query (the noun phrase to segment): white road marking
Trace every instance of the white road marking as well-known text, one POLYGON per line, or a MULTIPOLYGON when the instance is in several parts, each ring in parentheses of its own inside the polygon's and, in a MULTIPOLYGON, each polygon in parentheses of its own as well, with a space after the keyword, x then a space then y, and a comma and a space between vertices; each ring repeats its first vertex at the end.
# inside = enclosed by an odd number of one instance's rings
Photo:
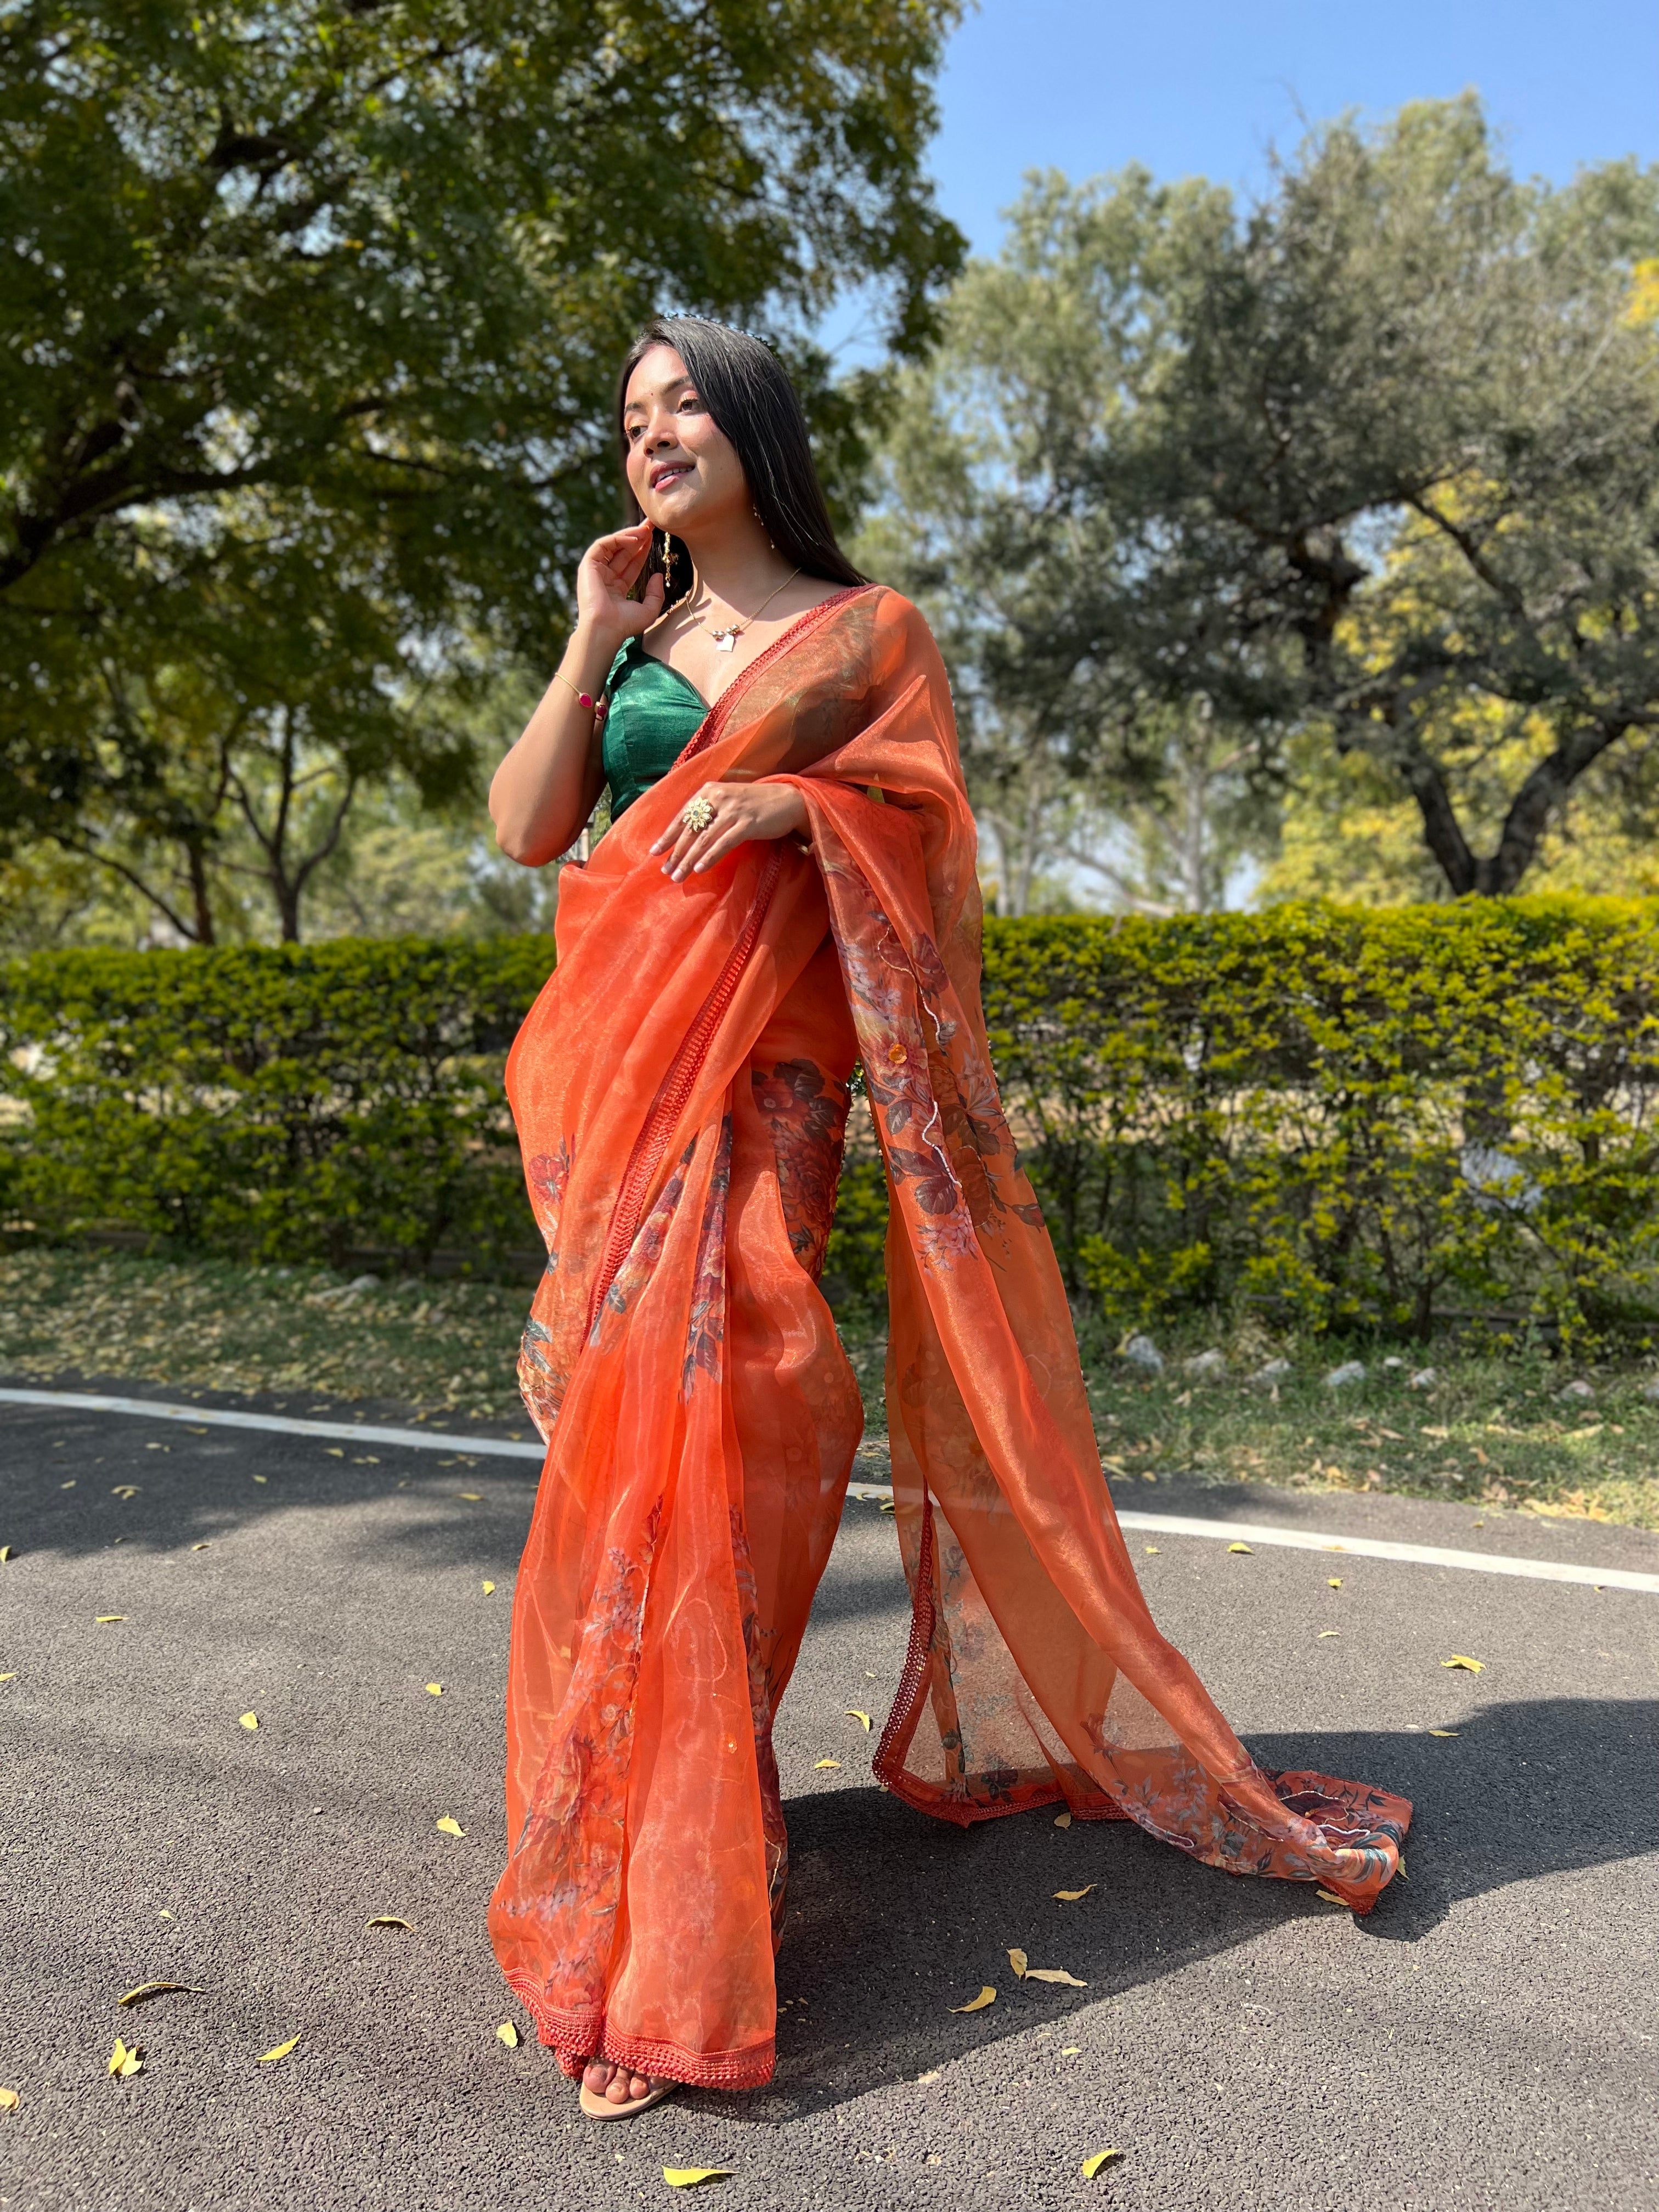
MULTIPOLYGON (((1659 1594, 1659 1574, 1264 1525, 1121 1510, 1116 1516, 1124 1528, 1389 1560, 1540 1580, 1659 1594)), ((545 1458, 544 1445, 497 1437, 309 1419, 93 1394, 0 1388, 0 1402, 85 1412, 103 1412, 185 1423, 537 1461, 545 1458)), ((854 1481, 848 1485, 848 1496, 868 1502, 892 1498, 891 1486, 854 1481)))
POLYGON ((545 1458, 545 1445, 484 1436, 461 1436, 441 1431, 321 1421, 268 1414, 252 1414, 200 1406, 90 1394, 0 1389, 0 1402, 140 1416, 172 1421, 354 1441, 368 1441, 425 1449, 454 1451, 541 1461, 545 1458))

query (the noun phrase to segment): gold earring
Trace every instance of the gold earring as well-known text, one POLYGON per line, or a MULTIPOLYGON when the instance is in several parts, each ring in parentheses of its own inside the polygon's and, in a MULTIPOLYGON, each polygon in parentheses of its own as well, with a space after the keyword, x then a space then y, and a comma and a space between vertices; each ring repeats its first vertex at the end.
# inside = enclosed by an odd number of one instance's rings
POLYGON ((674 553, 673 543, 667 531, 664 530, 661 534, 661 565, 665 594, 672 588, 674 553))

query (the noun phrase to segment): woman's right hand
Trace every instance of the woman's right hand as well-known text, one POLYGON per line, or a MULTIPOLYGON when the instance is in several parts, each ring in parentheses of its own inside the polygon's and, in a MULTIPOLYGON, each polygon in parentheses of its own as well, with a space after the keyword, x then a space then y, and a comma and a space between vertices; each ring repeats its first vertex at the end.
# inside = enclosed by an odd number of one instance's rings
POLYGON ((626 639, 642 631, 657 620, 662 611, 665 588, 661 574, 653 574, 641 599, 629 596, 649 554, 653 526, 645 521, 596 540, 582 556, 576 574, 578 627, 604 649, 606 665, 626 639))

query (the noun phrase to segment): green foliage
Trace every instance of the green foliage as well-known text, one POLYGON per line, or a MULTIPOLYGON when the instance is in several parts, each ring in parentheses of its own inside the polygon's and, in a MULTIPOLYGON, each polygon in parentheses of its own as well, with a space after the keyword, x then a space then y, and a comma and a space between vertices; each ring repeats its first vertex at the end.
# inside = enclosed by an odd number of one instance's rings
POLYGON ((459 1247, 483 1260, 537 1247, 501 1080, 507 1047, 553 962, 550 939, 524 937, 478 942, 341 941, 314 948, 246 948, 148 953, 82 950, 30 956, 0 970, 0 1046, 9 1055, 2 1081, 22 1110, 2 1158, 6 1213, 59 1233, 112 1223, 149 1232, 161 1243, 267 1260, 340 1259, 353 1247, 392 1248, 417 1265, 438 1249, 459 1247))
MULTIPOLYGON (((1575 1339, 1648 1336, 1659 1322, 1659 908, 1652 902, 1547 897, 1379 910, 1287 905, 1255 916, 1036 920, 988 926, 985 1007, 1006 1106, 1073 1293, 1116 1323, 1242 1301, 1297 1327, 1424 1334, 1449 1311, 1547 1322, 1575 1339)), ((389 1247, 416 1267, 441 1246, 489 1261, 535 1247, 500 1079, 506 1047, 551 963, 545 937, 144 954, 83 951, 29 956, 0 970, 0 1084, 15 1103, 3 1152, 5 1214, 58 1233, 122 1223, 169 1245, 289 1261, 389 1247)), ((880 1299, 886 1198, 879 1164, 856 1151, 846 1171, 826 1274, 839 1299, 867 1305, 880 1299)))
POLYGON ((890 434, 886 507, 873 532, 937 617, 988 781, 1023 787, 1058 765, 1122 797, 1172 775, 1159 753, 1168 720, 1208 704, 1224 761, 1249 736, 1257 773, 1222 777, 1212 805, 1215 859, 1254 823, 1252 801, 1281 774, 1290 732, 1369 762, 1415 812, 1416 829, 1448 893, 1512 893, 1584 778, 1654 817, 1654 732, 1659 714, 1659 169, 1609 163, 1556 190, 1504 169, 1474 96, 1408 106, 1374 132, 1346 121, 1314 133, 1249 210, 1201 179, 1163 187, 1139 169, 1075 186, 1054 173, 1030 182, 998 260, 972 263, 951 297, 942 349, 912 372, 890 434))
POLYGON ((618 510, 611 387, 639 321, 670 303, 766 327, 802 374, 836 492, 856 495, 879 375, 837 385, 805 333, 848 287, 865 288, 896 352, 917 351, 932 331, 932 296, 962 252, 921 167, 934 118, 932 87, 955 0, 15 0, 0 10, 0 229, 8 247, 0 307, 0 846, 47 836, 137 882, 181 936, 213 942, 228 839, 251 840, 288 937, 356 787, 396 770, 429 799, 452 793, 462 763, 429 699, 441 677, 469 694, 505 658, 544 668, 556 653, 575 557, 618 510))

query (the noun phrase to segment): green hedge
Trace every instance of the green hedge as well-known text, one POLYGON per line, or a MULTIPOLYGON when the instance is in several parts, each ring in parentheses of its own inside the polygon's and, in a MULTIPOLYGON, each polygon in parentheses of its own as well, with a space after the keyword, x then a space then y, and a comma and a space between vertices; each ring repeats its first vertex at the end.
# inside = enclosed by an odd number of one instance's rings
MULTIPOLYGON (((1290 1321, 1425 1333, 1447 1311, 1536 1316, 1579 1333, 1649 1333, 1659 1319, 1659 909, 1651 902, 1539 898, 1379 911, 1310 906, 1164 921, 1080 918, 990 924, 986 947, 986 1006, 1007 1105, 1073 1292, 1122 1322, 1248 1297, 1290 1321)), ((535 1247, 499 1082, 506 1044, 551 963, 544 938, 437 945, 398 940, 264 951, 40 954, 0 969, 0 1084, 14 1101, 0 1155, 5 1215, 60 1234, 116 1224, 196 1248, 293 1261, 383 1248, 418 1266, 444 1249, 492 1263, 535 1247)), ((828 1269, 843 1293, 878 1295, 885 1195, 869 1154, 850 1161, 828 1269)))

